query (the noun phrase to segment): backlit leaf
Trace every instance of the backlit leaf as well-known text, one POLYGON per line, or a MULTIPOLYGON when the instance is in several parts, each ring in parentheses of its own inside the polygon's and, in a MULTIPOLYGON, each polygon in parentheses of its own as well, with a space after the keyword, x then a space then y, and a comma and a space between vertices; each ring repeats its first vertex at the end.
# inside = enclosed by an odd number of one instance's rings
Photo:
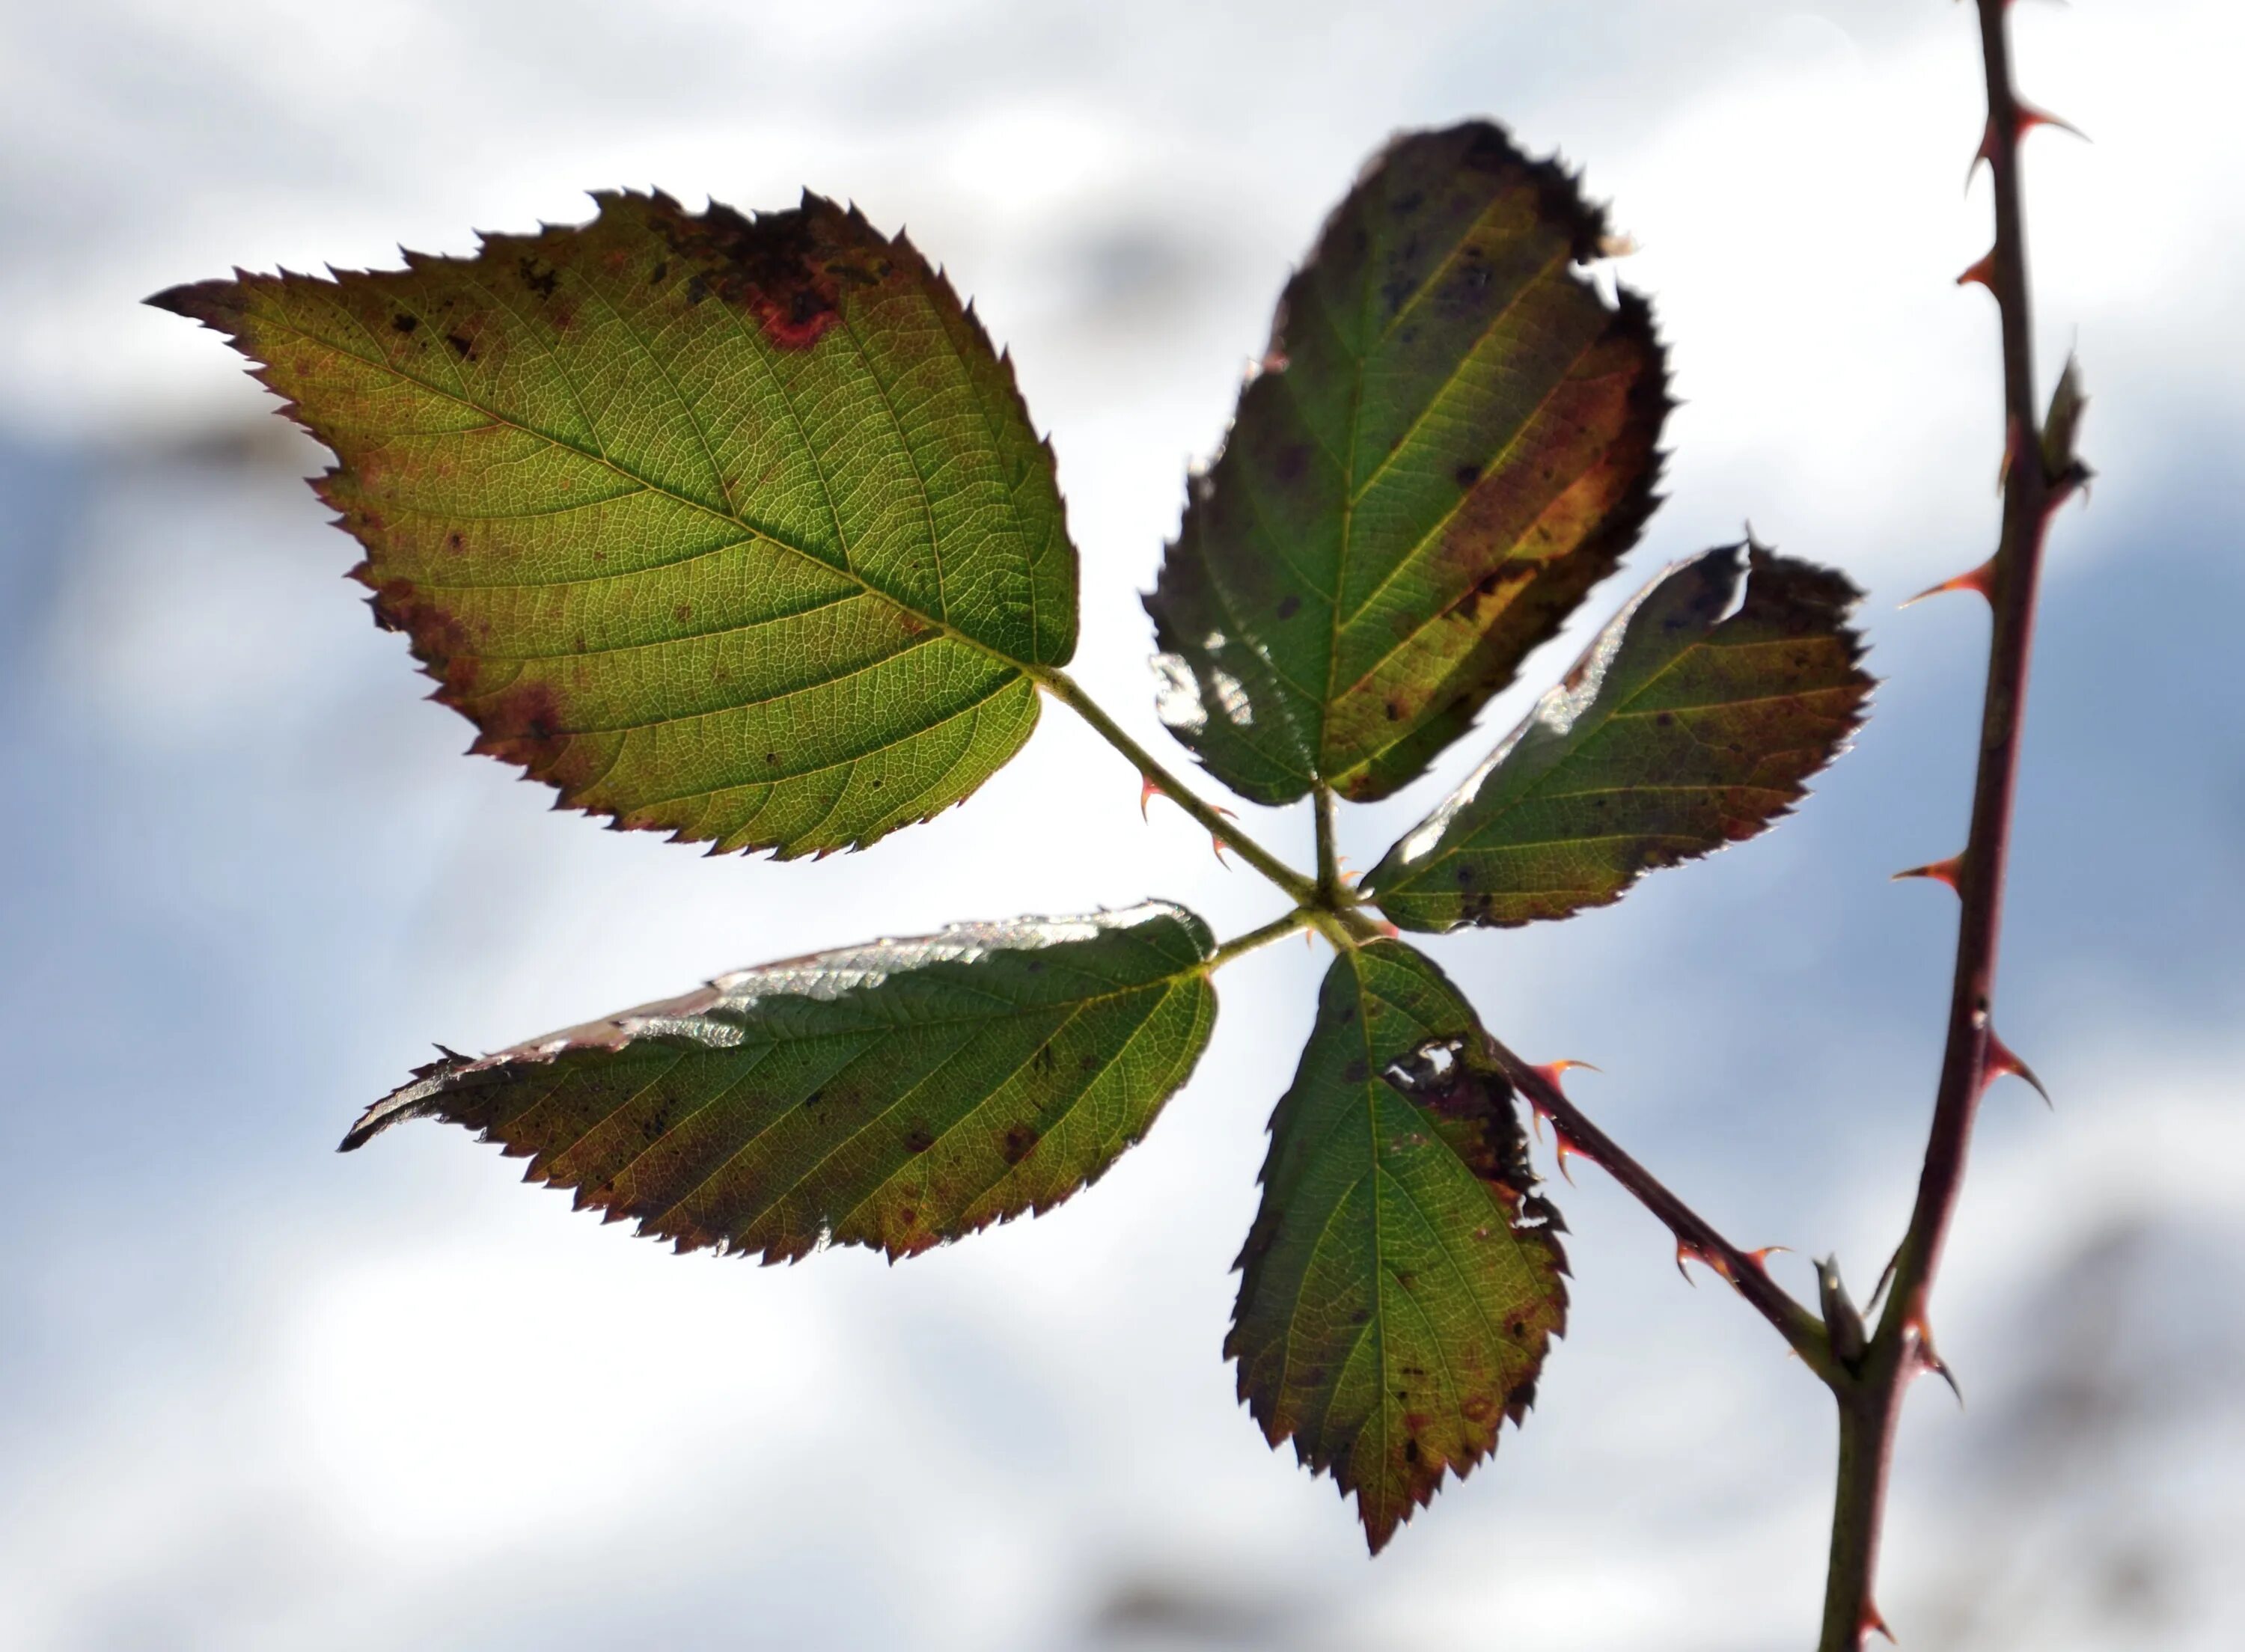
POLYGON ((1258 802, 1285 803, 1321 781, 1352 799, 1380 798, 1419 775, 1629 548, 1652 509, 1666 396, 1665 363, 1644 301, 1626 293, 1611 308, 1571 266, 1600 254, 1606 226, 1557 164, 1527 160, 1495 126, 1476 123, 1400 139, 1378 158, 1327 223, 1308 262, 1285 289, 1264 369, 1245 389, 1222 457, 1191 485, 1183 525, 1147 606, 1157 626, 1163 720, 1220 780, 1258 802))
POLYGON ((1042 1212, 1095 1179, 1143 1134, 1193 1068, 1214 1025, 1215 997, 1205 967, 1214 945, 1204 923, 1179 907, 1153 904, 1085 918, 955 926, 929 938, 889 941, 738 972, 699 990, 472 1060, 448 1056, 367 1112, 343 1141, 348 1151, 399 1120, 427 1114, 466 1126, 531 1161, 526 1179, 576 1188, 577 1201, 685 1249, 709 1247, 791 1261, 831 1241, 906 1256, 1023 1212, 1042 1212))
POLYGON ((1323 983, 1317 1019, 1293 1082, 1274 1112, 1261 1207, 1239 1262, 1243 1278, 1226 1353, 1238 1362, 1238 1390, 1274 1446, 1292 1436, 1300 1459, 1352 1493, 1375 1553, 1452 1471, 1462 1476, 1495 1448, 1501 1423, 1525 1413, 1550 1338, 1563 1329, 1567 1300, 1556 1213, 1533 1191, 1523 1129, 1509 1092, 1455 1062, 1439 1073, 1418 1066, 1426 1046, 1479 1036, 1474 1012, 1431 960, 1403 943, 1379 940, 1337 957, 1323 983))
POLYGON ((822 199, 751 220, 718 205, 691 215, 666 196, 604 194, 591 224, 488 238, 472 260, 408 254, 403 272, 238 277, 173 289, 150 301, 224 331, 340 464, 314 485, 368 552, 359 569, 380 624, 405 631, 442 699, 478 724, 476 746, 559 788, 563 803, 726 850, 773 848, 784 856, 863 844, 963 799, 1021 747, 1037 719, 1037 692, 1023 668, 1064 663, 1075 638, 1075 569, 1048 449, 1034 437, 1006 360, 915 248, 822 199))
POLYGON ((1713 551, 1671 566, 1614 618, 1561 683, 1431 817, 1401 838, 1360 885, 1399 926, 1437 932, 1464 924, 1510 926, 1616 901, 1641 874, 1759 834, 1806 794, 1803 782, 1837 755, 1861 721, 1873 680, 1861 668, 1862 641, 1846 620, 1861 594, 1838 573, 1746 545, 1713 551))

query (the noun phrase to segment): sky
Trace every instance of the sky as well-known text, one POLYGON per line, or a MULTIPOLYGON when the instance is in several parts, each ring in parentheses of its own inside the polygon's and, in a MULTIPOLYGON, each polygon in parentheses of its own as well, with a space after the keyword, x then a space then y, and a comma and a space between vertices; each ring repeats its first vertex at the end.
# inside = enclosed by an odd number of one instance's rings
MULTIPOLYGON (((1141 823, 1129 768, 1061 712, 967 806, 857 855, 782 865, 601 832, 483 759, 339 578, 356 557, 298 480, 322 464, 214 338, 137 301, 228 268, 367 267, 590 213, 583 190, 626 185, 775 208, 807 185, 912 233, 1012 349, 1033 416, 1052 432, 1083 571, 1079 677, 1142 741, 1161 743, 1141 611, 1190 466, 1214 450, 1281 283, 1364 157, 1394 130, 1487 114, 1577 166, 1639 247, 1615 273, 1653 298, 1677 383, 1665 505, 1627 564, 1426 781, 1343 820, 1343 853, 1365 867, 1471 768, 1637 583, 1742 529, 1855 578, 1882 687, 1859 744, 1778 830, 1567 923, 1431 945, 1515 1049, 1597 1062, 1572 1087, 1591 1114, 1742 1244, 1788 1243, 1780 1277, 1805 1293, 1813 1253, 1868 1288, 1905 1219, 1938 1060, 1955 911, 1936 888, 1885 881, 1962 841, 1987 623, 1969 599, 1896 605, 1987 553, 1995 527, 2000 371, 1991 305, 1952 278, 1987 245, 1987 193, 1964 176, 1982 118, 1970 10, 1937 0, 1092 5, 1066 3, 133 4, 0 0, 0 1643, 45 1652, 196 1649, 1066 1649, 1799 1648, 1812 1637, 1829 1497, 1829 1400, 1719 1283, 1679 1282, 1663 1232, 1595 1169, 1551 1189, 1570 1224, 1574 1310, 1526 1425, 1372 1561, 1333 1488, 1264 1446, 1219 1356, 1267 1118, 1307 1032, 1322 945, 1287 943, 1225 972, 1215 1043, 1149 1138, 1075 1201, 894 1268, 853 1250, 777 1269, 670 1254, 581 1215, 459 1132, 418 1125, 339 1158, 342 1128, 439 1042, 489 1049, 765 959, 964 920, 1181 899, 1231 935, 1283 904, 1170 809, 1141 823)), ((2234 675, 2245 499, 2245 210, 2227 117, 2245 15, 2203 0, 2016 8, 2022 89, 2090 134, 2036 133, 2027 170, 2043 374, 2079 352, 2097 485, 2053 538, 2028 728, 1998 1021, 2058 1100, 1992 1093, 1935 1315, 1970 1405, 1921 1385, 1902 1441, 1881 1603, 1910 1649, 2208 1649, 2234 1643, 2245 1529, 2245 737, 2234 675)), ((1301 810, 1245 812, 1264 843, 1306 854, 1301 810)))

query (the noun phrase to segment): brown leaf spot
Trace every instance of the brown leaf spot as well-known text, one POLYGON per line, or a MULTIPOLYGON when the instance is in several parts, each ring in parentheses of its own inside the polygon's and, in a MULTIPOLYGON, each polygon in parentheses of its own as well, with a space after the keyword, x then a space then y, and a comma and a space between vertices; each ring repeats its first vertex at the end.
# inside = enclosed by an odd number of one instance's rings
POLYGON ((1015 1123, 1004 1133, 1001 1146, 1002 1155, 1008 1165, 1018 1164, 1034 1149, 1040 1140, 1039 1133, 1027 1123, 1015 1123))
POLYGON ((843 283, 872 284, 886 274, 885 267, 868 267, 866 238, 849 235, 847 222, 831 203, 809 200, 803 207, 750 218, 716 202, 700 217, 686 214, 666 199, 654 203, 655 227, 676 254, 692 261, 697 270, 688 285, 688 303, 696 303, 711 293, 756 318, 766 339, 782 349, 808 349, 838 322, 843 283))
POLYGON ((551 685, 539 680, 516 683, 471 713, 483 731, 471 750, 519 765, 538 779, 548 779, 568 742, 560 707, 551 685))
POLYGON ((904 1144, 908 1151, 915 1154, 925 1154, 935 1145, 935 1138, 923 1126, 913 1129, 906 1137, 904 1144))

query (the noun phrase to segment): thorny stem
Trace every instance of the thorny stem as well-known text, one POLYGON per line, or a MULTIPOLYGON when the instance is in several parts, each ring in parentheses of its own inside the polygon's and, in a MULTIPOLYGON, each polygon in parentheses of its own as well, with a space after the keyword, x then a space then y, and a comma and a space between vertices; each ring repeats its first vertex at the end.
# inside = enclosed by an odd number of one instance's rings
POLYGON ((2038 433, 2019 158, 2024 112, 2011 83, 2004 0, 1977 0, 1989 109, 1988 150, 1995 196, 1995 240, 1989 280, 2000 308, 2007 452, 2001 535, 1990 598, 1994 618, 1971 823, 1957 880, 1962 909, 1945 1053, 1916 1201, 1893 1268, 1892 1292, 1857 1371, 1838 1385, 1841 1449, 1821 1652, 1857 1652, 1869 1630, 1882 1627, 1872 1594, 1895 1423, 1907 1384, 1934 1358, 1926 1328, 1926 1303, 1957 1205, 1979 1099, 2005 1060, 1991 1021, 2021 727, 2043 543, 2054 495, 2038 433))
MULTIPOLYGON (((1311 909, 1310 921, 1332 938, 1337 931, 1343 938, 1336 944, 1353 944, 1378 932, 1367 918, 1329 895, 1322 881, 1313 881, 1262 848, 1238 825, 1198 797, 1129 735, 1065 671, 1046 670, 1034 674, 1041 687, 1074 711, 1137 768, 1142 776, 1204 827, 1224 847, 1231 850, 1302 907, 1311 909)), ((1320 813, 1320 863, 1328 851, 1330 821, 1320 813)))
POLYGON ((1842 1376, 1821 1321, 1771 1279, 1759 1255, 1740 1250, 1683 1202, 1579 1111, 1547 1071, 1530 1064, 1484 1032, 1487 1056, 1573 1149, 1598 1164, 1672 1234, 1679 1246, 1679 1260, 1692 1255, 1725 1277, 1778 1331, 1813 1371, 1830 1383, 1842 1376))

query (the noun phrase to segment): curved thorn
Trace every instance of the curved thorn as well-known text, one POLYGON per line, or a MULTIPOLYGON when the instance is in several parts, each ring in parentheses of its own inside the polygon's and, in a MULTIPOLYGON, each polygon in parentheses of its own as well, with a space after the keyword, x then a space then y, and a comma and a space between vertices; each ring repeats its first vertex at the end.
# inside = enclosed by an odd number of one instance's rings
POLYGON ((1697 1259, 1706 1263, 1704 1254, 1686 1241, 1679 1238, 1676 1247, 1675 1259, 1678 1270, 1686 1283, 1696 1289, 1696 1283, 1692 1277, 1685 1265, 1688 1259, 1697 1259))
POLYGON ((1142 775, 1142 787, 1139 800, 1143 821, 1150 821, 1149 806, 1154 797, 1165 795, 1151 777, 1142 775))
POLYGON ((1936 1351, 1924 1310, 1922 1306, 1905 1317, 1902 1329, 1913 1340, 1913 1355, 1920 1368, 1940 1377, 1950 1389, 1961 1409, 1964 1403, 1960 1385, 1953 1373, 1936 1351))
POLYGON ((1224 851, 1228 846, 1225 841, 1220 836, 1211 833, 1211 839, 1213 850, 1217 863, 1228 870, 1231 870, 1230 863, 1224 859, 1224 851))
POLYGON ((2046 1106, 2054 1111, 2054 1104, 2047 1090, 2030 1067, 1991 1030, 1988 1035, 1988 1060, 1985 1076, 1990 1081, 1997 1076, 2008 1075, 2018 1077, 2029 1084, 2043 1099, 2046 1106))
POLYGON ((1959 854, 1936 862, 1899 871, 1892 875, 1890 881, 1924 879, 1940 883, 1955 892, 1959 890, 1963 856, 1959 854))
POLYGON ((2086 133, 2070 122, 2046 110, 2014 97, 2014 102, 2018 114, 2018 134, 2023 138, 2030 132, 2039 127, 2048 127, 2065 132, 2085 142, 2091 141, 2086 133))

